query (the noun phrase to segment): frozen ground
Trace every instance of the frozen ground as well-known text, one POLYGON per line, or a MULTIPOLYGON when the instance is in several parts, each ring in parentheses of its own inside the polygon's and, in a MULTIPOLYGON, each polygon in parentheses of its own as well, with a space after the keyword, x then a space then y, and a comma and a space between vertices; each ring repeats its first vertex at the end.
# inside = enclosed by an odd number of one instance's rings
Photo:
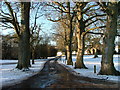
MULTIPOLYGON (((101 57, 102 57, 100 54, 98 58, 92 58, 95 56, 91 55, 84 55, 84 61, 85 65, 89 68, 87 69, 74 69, 74 65, 76 64, 73 64, 73 67, 72 65, 68 65, 68 66, 78 73, 80 73, 80 75, 93 78, 105 79, 115 81, 113 82, 118 82, 119 81, 120 83, 120 76, 116 76, 104 75, 97 75, 100 70, 101 64, 101 57), (97 68, 96 73, 94 73, 94 66, 95 64, 97 68)), ((119 72, 120 70, 120 57, 117 56, 119 55, 114 55, 114 63, 115 67, 119 72)), ((65 57, 62 57, 61 62, 62 64, 66 65, 65 62, 65 57)), ((76 60, 76 56, 73 56, 73 63, 75 63, 76 60)))
MULTIPOLYGON (((12 64, 4 65, 0 65, 0 79, 1 77, 0 82, 2 87, 3 86, 12 85, 12 84, 21 82, 21 81, 26 79, 31 76, 34 75, 42 69, 44 64, 46 60, 47 59, 43 60, 35 60, 35 64, 31 66, 33 67, 30 67, 30 71, 24 72, 21 70, 19 70, 15 69, 15 68, 17 64, 12 64)), ((9 63, 13 63, 18 61, 16 60, 0 60, 0 64, 9 63)))
MULTIPOLYGON (((25 79, 26 79, 31 76, 35 74, 40 71, 43 67, 43 66, 46 61, 46 59, 41 59, 43 60, 37 59, 39 60, 35 60, 35 64, 31 66, 33 67, 30 68, 30 71, 24 72, 21 70, 17 70, 15 69, 16 65, 16 64, 1 65, 1 64, 8 63, 13 63, 18 61, 16 60, 0 60, 0 82, 2 85, 3 86, 11 85, 15 83, 18 83, 25 79)), ((85 65, 89 68, 87 69, 74 69, 74 64, 73 66, 69 65, 70 69, 71 68, 78 73, 80 73, 80 75, 93 78, 105 79, 115 81, 115 82, 120 81, 120 75, 119 77, 115 76, 99 75, 96 74, 99 72, 100 68, 101 59, 101 55, 97 58, 93 58, 93 55, 85 55, 84 58, 85 65), (94 73, 93 68, 95 64, 97 68, 97 73, 94 73)), ((114 55, 114 60, 115 68, 120 71, 120 57, 117 56, 119 55, 114 55)), ((65 62, 63 62, 65 58, 63 57, 60 62, 65 65, 66 65, 65 62)), ((73 56, 73 61, 75 64, 76 58, 76 56, 73 56)))

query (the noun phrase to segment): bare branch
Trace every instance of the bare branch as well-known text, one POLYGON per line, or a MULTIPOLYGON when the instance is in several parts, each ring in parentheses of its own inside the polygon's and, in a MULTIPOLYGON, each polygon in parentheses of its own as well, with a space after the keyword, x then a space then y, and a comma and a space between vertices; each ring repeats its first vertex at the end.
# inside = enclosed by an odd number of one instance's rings
POLYGON ((6 23, 2 24, 1 25, 1 26, 6 28, 7 30, 9 28, 14 29, 14 28, 6 23))
POLYGON ((93 32, 88 32, 85 34, 93 34, 104 35, 103 33, 93 32))
POLYGON ((110 11, 107 6, 106 3, 107 2, 97 2, 98 4, 101 8, 101 10, 107 13, 111 12, 110 11))
POLYGON ((58 8, 64 12, 68 12, 67 11, 63 5, 61 3, 53 1, 53 3, 59 6, 61 8, 58 8))
POLYGON ((83 36, 88 32, 92 30, 93 30, 101 28, 105 28, 107 26, 101 26, 99 27, 91 28, 86 30, 86 31, 82 33, 82 37, 83 36))
POLYGON ((46 19, 53 22, 58 22, 62 19, 61 18, 57 20, 53 20, 49 18, 50 19, 46 19))
POLYGON ((98 21, 102 21, 104 19, 97 19, 93 21, 91 20, 93 22, 88 23, 85 27, 87 27, 92 24, 98 21))
POLYGON ((12 20, 8 18, 0 18, 0 22, 4 22, 2 23, 7 22, 13 23, 12 22, 12 20))
POLYGON ((8 18, 12 19, 12 18, 4 15, 3 16, 1 12, 0 15, 0 16, 8 19, 8 18))
POLYGON ((51 33, 53 34, 61 37, 64 39, 64 36, 60 34, 55 33, 51 33))
POLYGON ((40 5, 39 5, 36 12, 34 20, 34 25, 32 29, 32 31, 35 30, 36 26, 36 22, 39 17, 37 17, 38 12, 40 7, 40 5))
POLYGON ((17 27, 19 27, 18 22, 17 22, 15 17, 14 14, 13 10, 9 2, 5 2, 5 3, 7 6, 12 17, 13 22, 12 23, 14 27, 16 32, 18 35, 19 37, 20 35, 20 29, 17 27))
POLYGON ((86 23, 90 20, 91 20, 96 17, 99 17, 106 16, 106 14, 99 15, 95 14, 97 15, 91 17, 84 21, 86 23))
POLYGON ((46 4, 46 5, 51 7, 55 9, 57 12, 62 12, 60 11, 65 12, 63 10, 58 7, 60 6, 55 7, 55 6, 50 4, 46 4))
POLYGON ((93 7, 97 6, 99 5, 92 5, 90 6, 85 9, 84 9, 82 13, 86 13, 89 9, 93 7))
MULTIPOLYGON (((93 34, 104 35, 104 33, 94 32, 88 32, 85 34, 93 34)), ((116 36, 120 37, 120 35, 118 33, 116 36)))
POLYGON ((2 15, 1 12, 2 13, 7 16, 4 17, 11 16, 9 13, 2 12, 4 11, 2 9, 0 14, 1 15, 2 15))

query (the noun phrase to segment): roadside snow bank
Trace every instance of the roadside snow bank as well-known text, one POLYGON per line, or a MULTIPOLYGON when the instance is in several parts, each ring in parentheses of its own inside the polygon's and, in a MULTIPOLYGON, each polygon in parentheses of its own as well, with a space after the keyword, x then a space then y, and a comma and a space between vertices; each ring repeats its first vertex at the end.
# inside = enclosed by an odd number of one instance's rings
MULTIPOLYGON (((84 55, 84 62, 87 67, 89 68, 87 69, 74 69, 75 62, 76 60, 76 56, 73 56, 72 60, 73 58, 73 66, 71 65, 67 65, 69 67, 74 70, 74 71, 78 73, 82 76, 93 78, 103 79, 110 80, 116 82, 118 82, 119 81, 120 83, 120 76, 116 76, 106 75, 97 75, 100 70, 101 64, 101 57, 102 57, 100 54, 98 58, 92 58, 95 56, 91 55, 84 55), (96 65, 96 73, 94 73, 94 65, 96 65)), ((117 70, 120 71, 120 57, 117 56, 119 55, 114 55, 114 65, 117 70)), ((65 59, 65 57, 62 57, 61 61, 59 62, 61 63, 65 65, 66 65, 65 59)))
MULTIPOLYGON (((21 81, 26 79, 34 75, 40 71, 43 67, 45 62, 47 61, 45 60, 35 60, 35 64, 31 66, 33 67, 30 67, 30 71, 23 72, 22 70, 15 69, 15 68, 17 64, 13 64, 3 65, 0 66, 0 72, 1 78, 0 76, 1 80, 0 78, 0 83, 2 83, 2 86, 7 86, 12 85, 18 83, 22 82, 21 81)), ((17 60, 0 60, 1 63, 12 63, 10 62, 14 63, 12 62, 17 62, 17 60)))

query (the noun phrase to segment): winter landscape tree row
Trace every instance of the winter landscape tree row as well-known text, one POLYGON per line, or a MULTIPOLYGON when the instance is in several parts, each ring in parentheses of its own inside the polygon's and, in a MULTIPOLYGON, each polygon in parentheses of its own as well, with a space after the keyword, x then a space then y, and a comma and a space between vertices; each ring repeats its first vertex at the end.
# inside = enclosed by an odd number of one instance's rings
POLYGON ((40 39, 39 34, 41 29, 40 28, 41 25, 37 23, 37 19, 41 17, 41 16, 45 16, 47 19, 60 25, 59 27, 56 27, 57 33, 53 34, 57 37, 61 37, 63 38, 63 42, 66 52, 67 62, 68 66, 73 64, 72 59, 72 48, 73 44, 76 45, 77 51, 75 68, 83 68, 87 69, 86 65, 85 67, 83 56, 85 51, 85 41, 88 35, 89 34, 93 34, 98 35, 99 39, 98 42, 102 42, 102 57, 101 68, 99 74, 106 75, 120 75, 120 72, 119 72, 115 69, 113 61, 113 57, 115 46, 115 37, 120 35, 116 32, 119 32, 119 28, 116 27, 119 26, 119 23, 117 24, 119 16, 120 16, 120 2, 111 1, 109 2, 71 2, 68 0, 68 2, 54 2, 56 1, 48 2, 38 2, 32 3, 34 2, 1 2, 0 17, 0 22, 3 28, 9 29, 11 28, 16 31, 15 32, 18 43, 18 64, 16 68, 25 70, 29 68, 31 66, 30 63, 30 50, 32 50, 32 54, 34 60, 34 55, 35 55, 34 51, 37 47, 38 42, 39 43, 40 39), (33 11, 35 11, 33 16, 32 14, 33 11), (100 39, 101 38, 103 38, 103 41, 100 39), (61 27, 63 28, 58 28, 61 27))

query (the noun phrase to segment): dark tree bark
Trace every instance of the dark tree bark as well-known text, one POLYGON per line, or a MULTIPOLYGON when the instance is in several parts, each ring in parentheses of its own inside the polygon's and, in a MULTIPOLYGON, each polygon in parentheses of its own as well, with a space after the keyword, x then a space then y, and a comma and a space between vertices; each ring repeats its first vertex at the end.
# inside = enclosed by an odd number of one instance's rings
POLYGON ((32 50, 32 64, 35 64, 34 60, 35 58, 35 50, 32 50))
POLYGON ((21 2, 21 33, 19 37, 19 45, 18 43, 19 49, 19 53, 18 60, 19 58, 18 64, 16 68, 21 69, 28 69, 28 68, 30 65, 30 33, 29 24, 29 20, 30 6, 30 2, 21 2))
POLYGON ((4 21, 12 24, 14 29, 15 30, 17 35, 18 35, 18 43, 19 49, 18 54, 19 52, 18 59, 18 63, 16 68, 21 69, 28 69, 28 68, 30 65, 30 40, 29 42, 30 36, 29 24, 29 20, 30 16, 29 18, 30 8, 30 2, 20 2, 20 6, 21 10, 20 8, 21 12, 20 11, 21 15, 21 24, 18 23, 20 22, 18 22, 16 13, 14 13, 14 10, 13 10, 11 5, 10 2, 5 2, 6 5, 9 11, 9 13, 4 13, 2 14, 6 14, 5 16, 3 16, 5 20, 2 21, 4 21), (10 15, 9 16, 9 20, 8 18, 6 15, 10 15))
POLYGON ((114 42, 115 40, 115 36, 117 32, 117 25, 118 9, 117 2, 108 2, 107 7, 108 10, 106 11, 107 15, 107 22, 106 29, 104 33, 103 45, 102 58, 101 65, 101 69, 99 73, 99 74, 106 75, 120 75, 120 73, 115 69, 113 61, 113 57, 115 46, 114 42))
POLYGON ((96 49, 94 56, 94 58, 97 58, 98 56, 98 49, 96 49))
POLYGON ((71 17, 70 10, 70 2, 67 2, 68 11, 67 16, 69 25, 69 29, 70 33, 69 34, 68 45, 66 46, 67 52, 67 65, 73 65, 72 58, 72 42, 73 34, 72 23, 72 19, 74 18, 71 17))
MULTIPOLYGON (((84 63, 83 60, 84 50, 85 46, 84 41, 84 35, 82 35, 83 31, 81 31, 85 29, 84 26, 80 28, 80 26, 78 24, 77 33, 77 40, 78 44, 77 53, 76 64, 75 68, 83 68, 87 69, 87 68, 84 63)), ((84 23, 79 24, 81 25, 84 23)))

